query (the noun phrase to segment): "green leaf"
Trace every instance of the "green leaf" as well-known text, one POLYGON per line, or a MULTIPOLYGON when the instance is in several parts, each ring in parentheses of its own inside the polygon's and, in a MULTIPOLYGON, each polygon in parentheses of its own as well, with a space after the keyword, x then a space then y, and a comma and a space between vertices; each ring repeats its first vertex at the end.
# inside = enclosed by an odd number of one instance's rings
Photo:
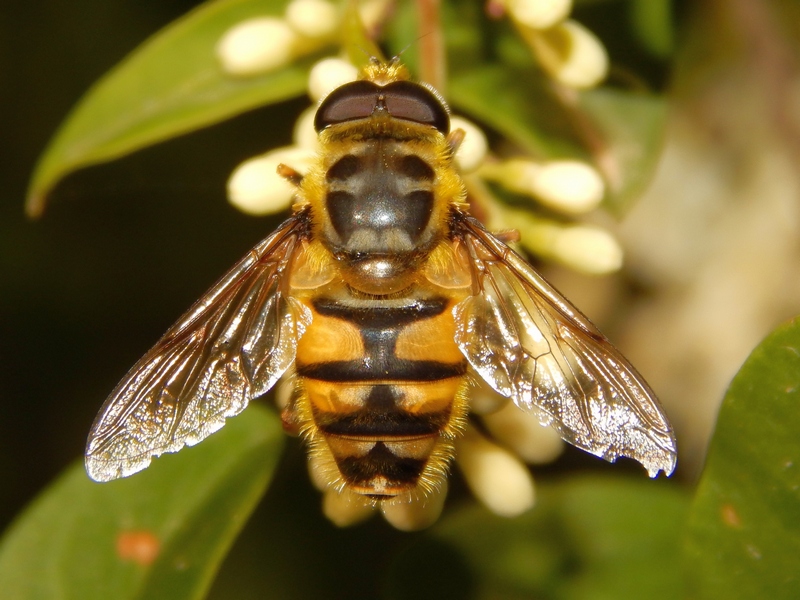
POLYGON ((359 0, 347 0, 342 27, 343 33, 342 37, 345 48, 345 52, 350 63, 360 68, 366 66, 373 57, 383 61, 386 60, 381 50, 365 29, 359 13, 359 0))
MULTIPOLYGON (((587 156, 568 112, 555 95, 549 81, 535 65, 530 51, 508 23, 490 23, 478 4, 464 6, 462 2, 444 2, 442 12, 447 48, 449 72, 447 99, 455 110, 476 119, 515 142, 522 150, 539 157, 587 156)), ((405 25, 397 24, 398 33, 393 34, 396 41, 408 36, 411 29, 411 9, 407 7, 406 14, 396 17, 396 22, 405 19, 405 25)), ((406 53, 412 62, 416 56, 413 45, 406 53)))
POLYGON ((754 350, 733 380, 723 402, 707 461, 691 511, 685 552, 691 598, 800 598, 800 319, 795 319, 772 333, 754 350))
POLYGON ((454 73, 451 82, 451 100, 455 107, 477 118, 516 143, 530 154, 544 159, 569 158, 592 161, 604 176, 608 186, 605 202, 614 212, 622 213, 649 183, 660 156, 667 113, 667 102, 656 96, 606 88, 601 88, 581 93, 576 107, 567 107, 559 102, 537 72, 507 65, 489 64, 454 73))
POLYGON ((605 599, 630 598, 668 599, 681 597, 680 560, 680 529, 688 504, 688 498, 671 483, 590 476, 576 478, 554 485, 541 485, 537 490, 537 506, 527 514, 511 520, 493 516, 481 507, 473 506, 448 516, 417 543, 410 546, 393 566, 388 596, 392 598, 414 597, 419 599, 440 597, 605 599), (407 573, 416 573, 412 582, 407 573))
POLYGON ((579 144, 573 124, 563 106, 558 103, 538 71, 531 64, 528 69, 493 62, 493 64, 474 65, 469 69, 453 70, 450 82, 450 101, 457 110, 478 119, 513 141, 530 154, 542 158, 558 158, 571 157, 587 159, 589 153, 579 144))
POLYGON ((674 49, 674 29, 672 13, 672 0, 633 0, 629 5, 629 9, 633 33, 644 47, 659 58, 668 58, 674 49))
POLYGON ((222 72, 215 55, 215 46, 226 30, 246 18, 281 14, 288 0, 217 0, 203 5, 174 22, 148 40, 94 85, 73 110, 49 144, 36 167, 28 192, 26 211, 36 217, 43 211, 48 193, 63 176, 79 168, 120 157, 141 148, 223 120, 252 108, 298 96, 305 89, 310 60, 302 60, 262 75, 250 77, 231 77, 222 72))
POLYGON ((581 93, 579 105, 591 121, 588 128, 596 164, 604 175, 608 186, 605 201, 606 205, 617 214, 624 213, 644 190, 651 180, 661 154, 667 116, 667 103, 664 98, 649 94, 625 91, 609 88, 600 88, 581 93))
POLYGON ((38 598, 111 599, 179 599, 203 597, 230 545, 264 492, 272 476, 284 439, 277 417, 265 408, 252 406, 199 446, 157 459, 146 471, 126 479, 100 484, 89 480, 81 463, 73 465, 30 506, 11 527, 0 544, 0 587, 3 597, 24 600, 38 598))

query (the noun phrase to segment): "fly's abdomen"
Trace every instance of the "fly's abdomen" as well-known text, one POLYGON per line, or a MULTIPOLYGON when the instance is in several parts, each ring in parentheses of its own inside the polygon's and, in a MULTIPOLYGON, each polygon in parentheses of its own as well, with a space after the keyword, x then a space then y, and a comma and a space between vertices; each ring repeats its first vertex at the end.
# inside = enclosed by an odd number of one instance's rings
POLYGON ((438 297, 397 300, 338 298, 320 296, 308 302, 313 314, 312 323, 297 347, 296 370, 315 432, 327 446, 343 480, 356 492, 373 496, 391 496, 412 490, 420 483, 430 482, 433 472, 442 471, 452 451, 449 442, 464 417, 464 402, 455 402, 464 386, 466 362, 455 343, 451 298, 438 297))

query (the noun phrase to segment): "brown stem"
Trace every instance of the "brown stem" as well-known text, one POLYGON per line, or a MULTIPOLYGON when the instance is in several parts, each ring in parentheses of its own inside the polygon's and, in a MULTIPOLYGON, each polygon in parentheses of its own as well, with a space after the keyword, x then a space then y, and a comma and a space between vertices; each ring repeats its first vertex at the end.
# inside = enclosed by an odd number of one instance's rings
POLYGON ((440 93, 444 94, 446 63, 444 47, 444 40, 441 23, 440 0, 416 0, 418 26, 420 50, 420 78, 437 89, 440 93))

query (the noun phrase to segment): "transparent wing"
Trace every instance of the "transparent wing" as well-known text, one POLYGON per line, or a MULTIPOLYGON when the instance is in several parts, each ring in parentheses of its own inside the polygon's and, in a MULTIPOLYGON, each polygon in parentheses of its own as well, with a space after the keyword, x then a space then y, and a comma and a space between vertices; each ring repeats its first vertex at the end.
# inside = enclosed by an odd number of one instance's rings
POLYGON ((286 293, 288 270, 307 230, 307 214, 298 212, 269 237, 260 243, 181 317, 159 341, 130 371, 106 400, 91 429, 85 456, 87 472, 96 481, 105 481, 130 475, 148 466, 152 457, 197 443, 223 426, 226 418, 238 414, 251 399, 268 391, 294 360, 296 342, 312 319, 309 310, 286 293))
POLYGON ((596 328, 517 254, 485 230, 481 224, 470 217, 458 215, 454 233, 464 244, 473 273, 473 294, 453 308, 456 319, 456 342, 472 366, 495 390, 523 408, 536 411, 542 423, 558 430, 565 441, 611 462, 621 455, 632 458, 644 465, 652 478, 661 470, 670 475, 676 463, 676 446, 673 432, 653 393, 639 374, 596 328))

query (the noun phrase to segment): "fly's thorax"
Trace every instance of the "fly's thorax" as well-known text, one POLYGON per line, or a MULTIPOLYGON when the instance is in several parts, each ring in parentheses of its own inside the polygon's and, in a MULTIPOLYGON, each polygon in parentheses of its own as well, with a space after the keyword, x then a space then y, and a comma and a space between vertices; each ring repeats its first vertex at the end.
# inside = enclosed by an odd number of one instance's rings
POLYGON ((311 205, 315 216, 315 235, 336 260, 342 275, 351 287, 365 293, 377 295, 393 294, 408 287, 415 279, 417 271, 430 252, 447 235, 447 219, 451 205, 462 200, 464 195, 463 185, 454 167, 451 154, 443 134, 431 127, 376 116, 362 121, 331 126, 319 135, 322 148, 318 165, 304 178, 302 194, 311 205))

